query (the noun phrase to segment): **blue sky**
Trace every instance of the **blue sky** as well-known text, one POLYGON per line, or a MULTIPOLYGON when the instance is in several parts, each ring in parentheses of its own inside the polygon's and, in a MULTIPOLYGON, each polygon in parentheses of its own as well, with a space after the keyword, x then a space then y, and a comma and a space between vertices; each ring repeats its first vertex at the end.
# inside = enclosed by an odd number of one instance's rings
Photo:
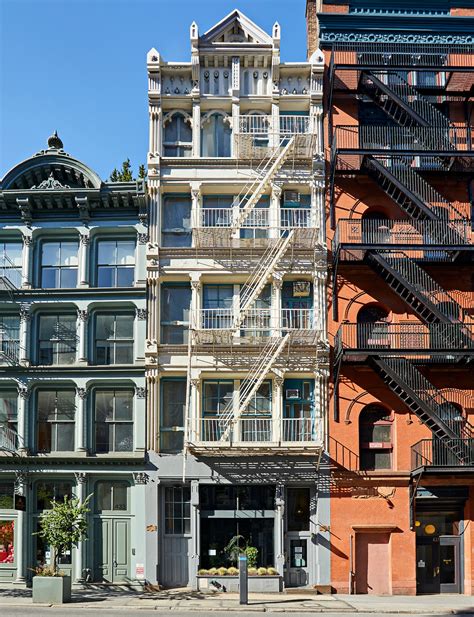
POLYGON ((145 162, 148 136, 146 61, 146 52, 154 46, 166 60, 190 61, 189 28, 192 21, 196 19, 201 34, 236 7, 270 33, 275 20, 282 26, 282 59, 288 61, 304 60, 306 52, 305 27, 305 0, 167 0, 0 0, 0 178, 15 164, 44 148, 49 135, 56 129, 64 142, 65 150, 91 167, 104 179, 129 156, 135 171, 140 163, 145 162))

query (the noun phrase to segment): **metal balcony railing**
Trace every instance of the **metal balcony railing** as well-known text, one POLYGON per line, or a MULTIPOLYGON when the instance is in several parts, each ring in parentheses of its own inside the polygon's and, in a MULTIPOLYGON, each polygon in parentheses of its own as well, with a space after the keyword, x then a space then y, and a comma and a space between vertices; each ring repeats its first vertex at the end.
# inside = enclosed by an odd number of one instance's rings
MULTIPOLYGON (((474 467, 474 438, 462 439, 442 439, 434 438, 421 440, 412 446, 411 453, 411 466, 413 471, 422 467, 431 467, 435 468, 456 467, 464 468, 469 467, 474 467)), ((462 423, 462 418, 459 418, 459 422, 462 423)))
MULTIPOLYGON (((240 224, 239 230, 257 229, 266 230, 279 230, 314 227, 312 210, 308 208, 282 208, 276 213, 267 208, 253 208, 246 217, 240 224)), ((238 222, 239 218, 239 211, 233 208, 202 208, 197 212, 193 218, 193 227, 202 229, 223 228, 234 228, 238 222)))
POLYGON ((255 447, 268 446, 277 447, 307 444, 311 444, 318 447, 322 447, 323 441, 323 423, 321 418, 292 418, 274 419, 270 417, 254 417, 242 415, 235 421, 230 421, 230 429, 219 417, 198 419, 191 420, 189 438, 190 442, 196 445, 203 444, 220 447, 236 447, 245 444, 255 447))
POLYGON ((424 254, 419 255, 430 260, 437 260, 436 255, 446 260, 446 251, 434 251, 434 248, 468 246, 474 243, 474 235, 470 223, 467 219, 446 221, 426 220, 358 219, 342 219, 338 221, 332 244, 334 253, 341 247, 357 246, 366 248, 376 246, 385 247, 402 247, 407 248, 428 247, 424 254))
POLYGON ((274 121, 271 115, 241 115, 239 118, 239 132, 245 134, 250 134, 261 137, 269 136, 271 134, 275 133, 281 136, 300 134, 306 134, 310 132, 310 120, 309 116, 284 115, 279 115, 279 125, 278 130, 274 129, 273 125, 274 121))
POLYGON ((463 155, 467 152, 472 152, 474 148, 474 128, 466 125, 442 127, 436 126, 429 127, 417 126, 406 127, 402 126, 379 126, 365 125, 345 126, 341 125, 334 128, 337 134, 337 150, 359 150, 377 153, 388 151, 392 154, 399 154, 406 152, 417 154, 438 152, 455 156, 456 154, 463 155))
POLYGON ((17 432, 10 428, 0 423, 0 451, 6 451, 11 453, 16 452, 18 439, 17 436, 17 432))
POLYGON ((425 358, 431 354, 440 354, 442 360, 448 360, 450 356, 474 354, 474 325, 463 324, 461 331, 459 324, 435 323, 427 324, 413 323, 392 324, 382 322, 378 323, 342 323, 335 337, 335 349, 336 355, 346 352, 383 353, 383 355, 402 353, 411 357, 421 356, 425 358))
POLYGON ((333 43, 331 47, 334 57, 334 65, 378 67, 422 68, 437 69, 441 70, 447 67, 461 67, 472 68, 474 51, 472 44, 431 44, 372 42, 333 43))
MULTIPOLYGON (((310 308, 284 308, 280 310, 267 308, 251 308, 247 309, 239 327, 240 332, 244 335, 251 335, 270 336, 272 330, 279 329, 284 333, 295 330, 313 330, 316 326, 315 310, 310 308)), ((197 311, 192 313, 196 330, 230 330, 233 326, 236 316, 234 308, 210 308, 197 311)))

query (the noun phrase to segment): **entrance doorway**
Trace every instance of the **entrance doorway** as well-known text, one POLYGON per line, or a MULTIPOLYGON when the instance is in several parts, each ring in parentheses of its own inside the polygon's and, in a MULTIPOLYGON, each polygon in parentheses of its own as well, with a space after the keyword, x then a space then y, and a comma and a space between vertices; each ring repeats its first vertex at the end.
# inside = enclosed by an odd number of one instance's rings
POLYGON ((458 534, 461 513, 453 511, 437 512, 429 511, 427 512, 418 512, 415 523, 416 535, 416 555, 417 593, 423 594, 448 593, 461 593, 461 538, 458 534))
POLYGON ((96 559, 95 561, 97 569, 95 580, 111 583, 123 582, 130 579, 130 519, 124 519, 98 518, 96 522, 95 536, 96 542, 96 559))

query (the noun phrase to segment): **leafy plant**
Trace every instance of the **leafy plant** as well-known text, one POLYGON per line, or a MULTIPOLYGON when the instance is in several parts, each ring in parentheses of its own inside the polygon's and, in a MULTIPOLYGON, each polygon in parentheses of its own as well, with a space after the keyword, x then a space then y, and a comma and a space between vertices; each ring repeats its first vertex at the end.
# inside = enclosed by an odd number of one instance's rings
POLYGON ((255 547, 251 546, 247 546, 245 549, 245 553, 247 557, 247 561, 249 569, 251 567, 253 568, 257 566, 258 553, 258 549, 255 547))
POLYGON ((235 576, 239 574, 239 570, 235 567, 232 566, 227 569, 228 575, 235 576))
POLYGON ((268 567, 267 570, 267 574, 270 575, 275 575, 275 576, 279 574, 278 570, 276 568, 272 567, 268 567))
POLYGON ((229 573, 228 572, 227 568, 223 567, 221 567, 217 569, 217 572, 219 576, 225 576, 229 573))
POLYGON ((35 534, 42 538, 51 548, 52 561, 51 568, 56 577, 58 574, 58 562, 60 558, 71 545, 76 546, 81 541, 87 539, 87 523, 86 516, 89 511, 88 505, 91 495, 90 495, 81 503, 79 499, 65 496, 63 502, 54 500, 51 503, 52 510, 43 512, 40 517, 40 530, 35 534))
POLYGON ((248 574, 249 576, 253 576, 258 574, 257 569, 254 567, 250 567, 252 568, 248 568, 248 574))
POLYGON ((260 576, 264 576, 268 574, 267 568, 261 567, 259 569, 258 567, 257 574, 260 576))
POLYGON ((203 575, 208 575, 209 573, 207 569, 199 569, 198 571, 198 575, 205 576, 203 575))
POLYGON ((224 547, 223 551, 224 553, 232 564, 236 565, 238 561, 239 555, 244 554, 246 547, 246 543, 244 537, 241 535, 236 535, 231 538, 228 544, 224 547), (242 541, 245 545, 242 549, 240 546, 242 541))
POLYGON ((45 565, 43 566, 39 566, 32 569, 36 576, 51 577, 61 577, 66 576, 64 572, 59 570, 55 570, 52 565, 45 565))

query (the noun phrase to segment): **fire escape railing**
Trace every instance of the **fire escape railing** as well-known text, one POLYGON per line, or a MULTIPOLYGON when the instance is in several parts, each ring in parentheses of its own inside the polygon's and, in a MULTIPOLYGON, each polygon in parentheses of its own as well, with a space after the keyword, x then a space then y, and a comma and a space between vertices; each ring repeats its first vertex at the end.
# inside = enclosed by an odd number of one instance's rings
POLYGON ((474 467, 474 438, 460 439, 444 439, 435 438, 421 440, 412 446, 411 451, 411 463, 412 471, 424 467, 442 468, 451 467, 474 467), (453 450, 461 452, 461 456, 453 455, 453 450))
POLYGON ((0 423, 0 451, 5 451, 11 453, 16 452, 18 444, 18 436, 16 431, 0 423))

